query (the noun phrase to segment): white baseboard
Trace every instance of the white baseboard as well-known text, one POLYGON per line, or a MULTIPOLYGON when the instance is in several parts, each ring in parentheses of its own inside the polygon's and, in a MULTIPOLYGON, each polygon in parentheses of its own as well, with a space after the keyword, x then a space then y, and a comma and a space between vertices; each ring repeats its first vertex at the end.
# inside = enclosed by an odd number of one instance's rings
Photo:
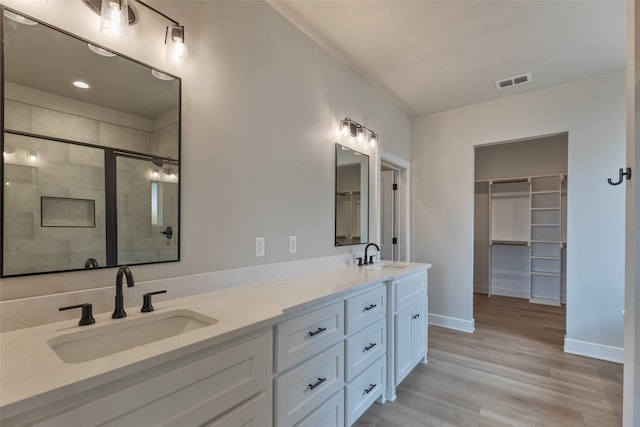
POLYGON ((564 343, 564 352, 613 362, 623 363, 624 359, 624 350, 623 348, 588 342, 578 340, 570 339, 565 336, 564 343))
POLYGON ((475 329, 475 320, 473 319, 469 321, 467 320, 440 315, 430 313, 428 317, 430 325, 438 326, 469 333, 473 333, 475 329))

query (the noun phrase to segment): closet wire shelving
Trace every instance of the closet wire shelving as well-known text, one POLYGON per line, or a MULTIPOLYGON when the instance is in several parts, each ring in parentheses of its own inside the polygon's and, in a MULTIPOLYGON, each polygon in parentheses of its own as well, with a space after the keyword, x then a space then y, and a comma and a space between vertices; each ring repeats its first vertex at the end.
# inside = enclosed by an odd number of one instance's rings
POLYGON ((566 175, 563 174, 489 180, 489 211, 488 294, 492 295, 493 272, 492 249, 493 245, 506 246, 522 246, 528 248, 529 274, 529 301, 535 303, 560 306, 562 302, 562 250, 567 246, 563 239, 563 222, 564 208, 563 197, 566 193, 566 175), (502 221, 495 221, 496 213, 492 210, 497 193, 499 197, 510 198, 514 201, 508 208, 506 214, 502 216, 502 221), (493 222, 500 222, 500 231, 494 226, 493 222), (519 222, 512 217, 521 217, 519 222), (523 216, 527 221, 523 223, 523 216))

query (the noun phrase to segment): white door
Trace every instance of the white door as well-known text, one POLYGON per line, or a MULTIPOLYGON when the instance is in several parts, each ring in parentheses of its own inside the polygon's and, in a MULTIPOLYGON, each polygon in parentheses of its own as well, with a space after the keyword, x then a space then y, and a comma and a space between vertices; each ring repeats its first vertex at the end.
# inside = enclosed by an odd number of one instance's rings
POLYGON ((627 165, 619 165, 631 168, 632 173, 631 180, 626 180, 622 185, 626 186, 626 206, 625 289, 625 337, 623 426, 628 427, 640 425, 640 327, 638 323, 640 319, 640 251, 635 250, 640 238, 640 179, 636 165, 640 165, 640 98, 637 87, 640 82, 640 5, 630 0, 627 4, 628 34, 627 57, 627 165))
POLYGON ((395 249, 394 238, 397 238, 396 232, 397 228, 397 203, 395 194, 394 185, 397 185, 396 180, 397 171, 382 166, 380 189, 381 193, 380 197, 381 203, 381 236, 380 241, 381 259, 386 260, 397 260, 397 255, 395 249))

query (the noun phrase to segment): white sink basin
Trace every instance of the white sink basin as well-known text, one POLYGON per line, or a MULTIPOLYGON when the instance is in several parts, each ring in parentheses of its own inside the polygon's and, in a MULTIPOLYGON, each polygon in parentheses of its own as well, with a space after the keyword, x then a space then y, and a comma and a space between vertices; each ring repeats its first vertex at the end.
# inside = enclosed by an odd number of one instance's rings
POLYGON ((215 324, 218 320, 189 310, 183 309, 147 315, 131 320, 123 319, 104 326, 92 327, 50 339, 48 343, 64 363, 81 363, 137 347, 215 324))
POLYGON ((397 269, 404 269, 410 266, 408 264, 392 262, 383 262, 383 263, 368 265, 363 268, 365 268, 371 270, 378 270, 390 268, 397 269))

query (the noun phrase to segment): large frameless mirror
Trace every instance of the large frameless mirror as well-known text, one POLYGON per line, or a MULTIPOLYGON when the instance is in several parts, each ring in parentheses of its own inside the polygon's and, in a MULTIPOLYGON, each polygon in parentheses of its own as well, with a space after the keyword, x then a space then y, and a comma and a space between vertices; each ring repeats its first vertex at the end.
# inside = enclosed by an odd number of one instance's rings
POLYGON ((369 157, 340 144, 336 143, 335 180, 335 246, 354 245, 367 243, 369 231, 369 157))
POLYGON ((180 80, 7 8, 3 8, 1 31, 3 35, 2 90, 2 238, 2 277, 122 265, 179 261, 180 80))

